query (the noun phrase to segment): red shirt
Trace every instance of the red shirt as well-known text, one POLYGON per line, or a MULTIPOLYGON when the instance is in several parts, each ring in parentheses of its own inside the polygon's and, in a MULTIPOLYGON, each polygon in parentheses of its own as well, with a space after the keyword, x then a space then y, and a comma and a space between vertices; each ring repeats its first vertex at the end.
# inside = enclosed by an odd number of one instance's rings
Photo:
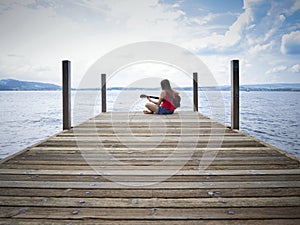
MULTIPOLYGON (((173 99, 169 92, 167 91, 165 91, 165 95, 162 101, 162 102, 161 106, 166 109, 169 110, 175 110, 175 105, 174 107, 173 99)), ((172 91, 173 98, 174 96, 175 98, 174 94, 174 91, 172 91)))

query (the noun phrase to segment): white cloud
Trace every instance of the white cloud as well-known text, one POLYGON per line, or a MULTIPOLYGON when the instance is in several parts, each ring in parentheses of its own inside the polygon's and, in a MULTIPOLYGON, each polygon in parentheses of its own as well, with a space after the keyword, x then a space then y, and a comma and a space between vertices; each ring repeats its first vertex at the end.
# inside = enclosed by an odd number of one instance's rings
POLYGON ((229 28, 225 35, 225 39, 224 41, 226 45, 230 46, 234 45, 240 41, 242 37, 242 34, 245 28, 249 25, 251 21, 253 21, 252 9, 248 7, 244 9, 246 10, 237 18, 237 19, 229 28))
POLYGON ((249 53, 254 54, 261 53, 259 52, 265 51, 269 49, 273 49, 271 48, 273 47, 275 43, 274 41, 270 41, 272 42, 266 44, 260 45, 262 44, 258 44, 254 46, 253 46, 249 49, 249 53))
MULTIPOLYGON (((245 31, 252 20, 252 12, 250 8, 246 8, 244 12, 239 15, 234 23, 228 27, 227 31, 224 34, 216 32, 210 32, 203 36, 199 35, 195 37, 191 40, 185 42, 184 46, 193 51, 214 52, 218 52, 222 53, 228 51, 230 52, 233 51, 233 46, 237 45, 242 39, 244 31, 245 31)), ((207 24, 211 20, 220 15, 216 14, 209 14, 202 18, 193 18, 189 21, 196 22, 199 26, 207 24)), ((206 26, 203 26, 204 31, 206 26)))
POLYGON ((287 10, 287 14, 290 15, 291 15, 300 9, 300 1, 298 0, 294 0, 294 3, 291 8, 287 10))
POLYGON ((294 73, 296 73, 300 72, 300 64, 296 64, 292 66, 289 70, 290 71, 294 73))
POLYGON ((278 66, 273 68, 266 71, 266 74, 271 74, 281 72, 286 70, 287 68, 287 66, 281 65, 282 66, 278 66))
MULTIPOLYGON (((296 64, 292 65, 281 65, 268 70, 266 73, 267 74, 271 74, 283 72, 283 71, 295 73, 299 73, 300 71, 300 64, 296 64)), ((287 61, 286 63, 288 63, 287 61)))
POLYGON ((78 6, 86 8, 95 10, 103 12, 105 12, 105 9, 107 9, 106 1, 102 1, 88 0, 83 0, 79 1, 74 1, 74 4, 78 5, 78 6))
POLYGON ((244 0, 244 7, 242 8, 247 9, 252 8, 253 5, 261 2, 261 0, 244 0))
POLYGON ((286 19, 286 17, 282 14, 279 16, 279 20, 282 22, 284 22, 286 19))
POLYGON ((178 3, 173 4, 171 7, 174 8, 179 8, 180 6, 180 4, 178 3))
POLYGON ((271 37, 272 39, 275 33, 276 33, 279 28, 283 23, 286 19, 286 17, 284 15, 280 14, 279 16, 275 17, 275 20, 273 25, 271 29, 266 33, 263 42, 268 41, 271 37))
POLYGON ((286 34, 282 36, 281 47, 281 52, 284 54, 289 54, 291 55, 296 54, 300 54, 300 31, 293 31, 292 33, 286 34))
POLYGON ((206 24, 211 21, 218 16, 217 14, 209 13, 207 15, 203 17, 199 17, 185 18, 186 19, 186 23, 190 25, 192 25, 194 23, 201 26, 206 24))

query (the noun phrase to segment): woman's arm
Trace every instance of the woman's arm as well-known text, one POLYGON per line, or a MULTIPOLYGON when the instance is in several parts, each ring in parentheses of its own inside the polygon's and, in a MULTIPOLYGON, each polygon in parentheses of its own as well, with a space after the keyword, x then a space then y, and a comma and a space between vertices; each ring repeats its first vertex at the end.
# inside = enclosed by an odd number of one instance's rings
POLYGON ((162 101, 165 96, 165 92, 163 90, 161 93, 158 101, 154 101, 150 98, 148 96, 148 100, 154 104, 158 106, 160 105, 162 101))

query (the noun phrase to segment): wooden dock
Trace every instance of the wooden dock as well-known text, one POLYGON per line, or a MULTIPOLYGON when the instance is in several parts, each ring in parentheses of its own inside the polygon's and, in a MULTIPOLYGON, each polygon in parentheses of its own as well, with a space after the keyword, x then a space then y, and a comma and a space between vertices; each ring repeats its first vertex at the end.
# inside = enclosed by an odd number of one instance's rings
POLYGON ((181 112, 165 116, 115 112, 113 113, 103 113, 70 130, 62 132, 3 161, 0 165, 0 224, 146 224, 275 224, 300 224, 300 173, 299 160, 271 146, 238 131, 230 129, 196 112, 181 112))

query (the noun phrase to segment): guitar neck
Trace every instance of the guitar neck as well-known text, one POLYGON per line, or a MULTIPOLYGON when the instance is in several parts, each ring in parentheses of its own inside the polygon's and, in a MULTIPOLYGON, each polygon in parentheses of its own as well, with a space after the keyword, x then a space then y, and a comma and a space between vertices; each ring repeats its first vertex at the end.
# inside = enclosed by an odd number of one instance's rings
POLYGON ((154 99, 159 99, 159 97, 155 96, 147 96, 154 99))

